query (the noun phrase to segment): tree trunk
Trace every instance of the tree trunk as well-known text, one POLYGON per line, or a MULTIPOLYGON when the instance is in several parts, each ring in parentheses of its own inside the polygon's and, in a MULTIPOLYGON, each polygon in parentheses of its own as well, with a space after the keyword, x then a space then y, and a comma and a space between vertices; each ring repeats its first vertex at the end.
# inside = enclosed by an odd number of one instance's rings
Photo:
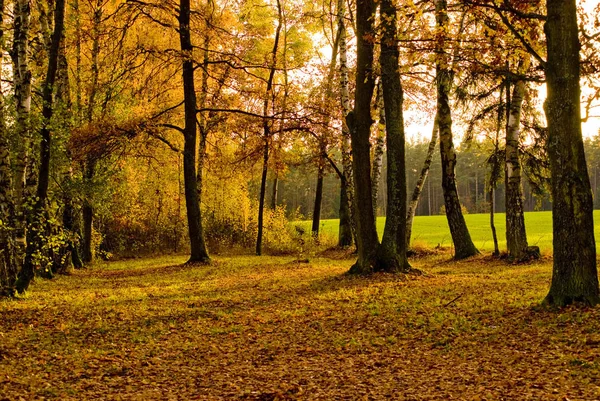
POLYGON ((372 193, 374 213, 375 218, 378 216, 378 194, 383 162, 383 156, 385 152, 384 146, 386 139, 386 119, 385 117, 386 113, 384 105, 383 86, 381 80, 377 86, 377 99, 378 97, 377 108, 379 112, 379 120, 376 126, 376 136, 375 145, 373 153, 372 170, 372 193))
POLYGON ((339 215, 340 221, 339 225, 338 242, 338 247, 348 247, 353 244, 353 240, 352 219, 349 207, 349 202, 347 196, 348 190, 348 186, 346 182, 346 178, 344 176, 340 181, 340 200, 339 215))
POLYGON ((268 118, 270 108, 272 103, 273 89, 273 84, 277 63, 277 55, 281 31, 283 23, 282 22, 283 17, 282 12, 281 2, 277 0, 278 16, 278 22, 275 34, 274 44, 271 54, 271 60, 270 71, 267 83, 263 105, 263 139, 264 143, 263 160, 263 167, 259 199, 258 224, 258 231, 256 245, 256 254, 261 256, 262 252, 263 222, 264 208, 266 192, 266 186, 268 169, 269 149, 269 144, 271 137, 271 123, 268 118))
MULTIPOLYGON (((421 194, 428 176, 438 138, 439 126, 438 127, 437 115, 434 119, 434 124, 431 138, 424 163, 418 180, 413 191, 411 199, 408 207, 406 229, 406 239, 407 247, 410 247, 412 232, 412 228, 414 219, 419 202, 421 194)), ((429 211, 431 201, 429 197, 429 211)))
POLYGON ((354 183, 354 196, 356 212, 355 216, 357 235, 358 261, 350 268, 350 273, 367 274, 374 270, 375 257, 379 243, 373 214, 370 152, 371 102, 375 85, 373 73, 373 60, 374 46, 372 41, 367 38, 375 37, 373 29, 373 19, 375 15, 376 8, 373 0, 358 0, 356 7, 356 26, 357 58, 354 111, 347 116, 347 121, 351 135, 354 183))
MULTIPOLYGON (((266 192, 267 175, 268 171, 269 150, 269 146, 267 138, 265 137, 265 142, 263 146, 263 165, 261 179, 261 184, 259 196, 258 223, 258 229, 256 247, 256 255, 262 255, 262 241, 263 237, 264 215, 264 208, 266 192)), ((268 128, 265 128, 265 131, 268 132, 268 128)))
POLYGON ((405 140, 403 110, 403 90, 399 72, 399 51, 398 47, 396 10, 393 0, 382 0, 380 7, 382 34, 380 63, 384 105, 387 154, 387 205, 385 226, 381 244, 378 251, 377 269, 389 272, 409 272, 410 268, 407 257, 406 227, 407 201, 405 155, 405 140))
POLYGON ((321 216, 321 211, 323 192, 324 170, 323 166, 319 166, 318 171, 318 175, 316 188, 315 195, 315 202, 313 211, 312 230, 312 235, 317 239, 319 235, 320 222, 321 216))
POLYGON ((518 261, 526 258, 528 253, 528 246, 525 226, 523 202, 524 204, 522 185, 521 166, 519 154, 519 137, 522 105, 525 93, 525 83, 520 80, 514 84, 512 97, 508 106, 509 110, 506 135, 505 166, 505 194, 506 216, 506 234, 508 254, 509 259, 518 261))
POLYGON ((548 138, 547 149, 550 162, 553 205, 553 270, 551 288, 545 300, 546 304, 562 306, 575 302, 597 305, 600 301, 594 232, 592 196, 585 158, 582 136, 580 110, 580 66, 579 55, 580 45, 578 35, 576 0, 547 0, 547 20, 545 26, 548 58, 546 68, 547 98, 544 106, 548 124, 548 138))
POLYGON ((16 117, 15 130, 15 136, 19 138, 15 166, 14 195, 16 211, 18 218, 18 236, 24 238, 25 232, 25 207, 27 200, 32 194, 26 190, 27 167, 31 165, 32 139, 30 127, 31 91, 31 72, 29 68, 29 59, 28 55, 30 19, 31 9, 29 0, 16 0, 14 6, 14 35, 11 56, 13 63, 13 75, 16 117))
MULTIPOLYGON (((4 96, 2 90, 2 82, 0 82, 0 295, 10 295, 14 292, 13 287, 17 277, 18 269, 17 252, 15 238, 14 225, 16 222, 14 218, 15 209, 14 204, 10 148, 8 138, 8 133, 5 121, 5 105, 4 96)), ((4 21, 5 9, 4 0, 0 0, 0 44, 4 44, 4 21)), ((4 49, 0 47, 0 66, 2 63, 4 49)))
POLYGON ((494 250, 493 255, 498 257, 500 254, 495 223, 495 193, 494 186, 491 182, 490 184, 489 194, 490 198, 490 226, 492 233, 494 246, 494 250))
POLYGON ((350 246, 357 243, 356 238, 356 229, 355 216, 352 165, 352 160, 350 144, 350 130, 347 123, 347 117, 351 112, 349 92, 349 76, 347 60, 347 36, 345 24, 345 0, 338 0, 337 9, 337 15, 339 42, 340 99, 342 111, 342 120, 341 153, 344 179, 340 183, 341 187, 339 191, 343 192, 340 197, 340 221, 338 246, 343 247, 350 246))
MULTIPOLYGON (((91 199, 92 195, 88 189, 83 200, 82 211, 83 234, 82 253, 82 261, 85 263, 92 263, 94 254, 93 249, 93 204, 91 199)), ((92 159, 88 159, 85 163, 83 177, 88 186, 91 185, 95 170, 96 162, 92 159)))
POLYGON ((55 0, 54 27, 49 55, 48 67, 45 81, 43 87, 43 98, 42 114, 43 118, 41 132, 40 160, 36 200, 33 211, 32 226, 27 232, 27 242, 25 259, 16 284, 16 288, 19 293, 26 291, 35 274, 34 255, 42 251, 45 240, 46 213, 45 212, 48 193, 50 166, 51 136, 50 125, 53 112, 53 92, 57 73, 60 44, 63 32, 64 22, 65 0, 55 0))
POLYGON ((210 260, 204 239, 201 212, 199 201, 196 164, 197 138, 196 99, 194 76, 193 47, 191 39, 190 24, 190 0, 180 0, 179 21, 179 34, 181 50, 184 56, 182 70, 184 97, 184 111, 185 115, 183 165, 184 185, 190 246, 190 257, 187 263, 209 263, 210 260))
POLYGON ((273 180, 272 189, 271 199, 271 203, 270 208, 273 210, 275 210, 277 206, 278 191, 278 187, 279 181, 277 175, 276 175, 273 180))
POLYGON ((437 95, 437 112, 439 127, 441 161, 442 171, 442 185, 447 219, 455 249, 455 259, 463 259, 479 253, 472 241, 462 213, 461 206, 457 190, 455 173, 456 155, 453 143, 452 121, 449 97, 453 79, 453 74, 450 68, 450 61, 445 51, 445 37, 448 26, 447 4, 446 0, 436 0, 436 21, 440 36, 436 44, 436 73, 437 95))

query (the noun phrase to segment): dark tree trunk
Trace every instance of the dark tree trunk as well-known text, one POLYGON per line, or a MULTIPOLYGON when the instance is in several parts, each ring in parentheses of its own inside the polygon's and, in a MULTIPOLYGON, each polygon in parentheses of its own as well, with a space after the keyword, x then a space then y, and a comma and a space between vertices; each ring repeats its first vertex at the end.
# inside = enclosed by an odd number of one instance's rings
POLYGON ((321 210, 323 194, 324 168, 321 166, 319 166, 318 171, 318 175, 316 188, 315 195, 315 202, 313 211, 312 230, 312 235, 318 238, 319 232, 320 223, 321 215, 321 210))
MULTIPOLYGON (((439 126, 438 128, 437 115, 434 119, 434 126, 432 132, 432 136, 428 148, 425 160, 418 180, 413 191, 411 199, 408 207, 406 227, 406 239, 407 247, 410 247, 413 223, 417 208, 419 204, 420 197, 427 179, 429 171, 433 158, 434 153, 438 138, 439 126)), ((430 202, 431 204, 430 195, 428 192, 429 200, 429 214, 431 215, 430 208, 431 210, 430 202)))
MULTIPOLYGON (((65 194, 63 197, 63 201, 64 205, 62 221, 63 221, 63 226, 69 236, 69 237, 73 237, 76 231, 75 228, 75 212, 70 194, 65 194)), ((73 265, 76 269, 80 269, 84 267, 83 262, 79 254, 79 251, 73 238, 68 238, 68 247, 71 254, 71 261, 73 265)))
MULTIPOLYGON (((258 223, 258 229, 256 247, 256 255, 262 255, 262 246, 264 219, 264 208, 266 192, 267 176, 268 170, 269 150, 269 146, 267 137, 265 137, 265 141, 263 149, 263 166, 262 171, 260 192, 259 197, 258 223)), ((265 130, 268 134, 268 128, 265 128, 265 130)))
POLYGON ((347 120, 351 135, 354 183, 355 219, 356 224, 358 259, 350 270, 351 273, 367 274, 373 271, 377 249, 379 244, 373 211, 372 196, 372 187, 370 169, 371 162, 370 155, 371 102, 374 89, 373 63, 374 43, 368 38, 375 37, 373 30, 373 20, 376 8, 373 0, 358 0, 356 7, 356 24, 357 58, 355 96, 354 112, 348 115, 347 120))
MULTIPOLYGON (((15 219, 14 213, 15 213, 10 151, 8 137, 8 133, 5 121, 5 105, 1 82, 0 83, 0 222, 0 265, 0 295, 12 295, 18 271, 16 240, 14 229, 15 219)), ((0 44, 4 44, 4 32, 3 28, 5 9, 4 0, 0 0, 0 44)), ((0 53, 0 66, 2 63, 2 53, 0 53)), ((5 51, 1 47, 0 51, 5 51)))
POLYGON ((596 260, 596 247, 594 235, 593 204, 583 145, 580 112, 580 66, 579 55, 580 45, 578 35, 576 0, 547 0, 547 20, 545 26, 548 59, 546 65, 547 99, 544 106, 548 124, 548 138, 547 149, 550 162, 553 205, 553 270, 551 288, 545 300, 546 304, 562 306, 575 302, 582 302, 592 305, 598 304, 600 300, 596 260))
POLYGON ((275 210, 277 206, 278 191, 278 187, 279 181, 277 175, 276 175, 273 180, 272 188, 271 201, 271 210, 275 210))
POLYGON ((403 90, 399 72, 399 55, 397 33, 396 10, 392 0, 382 0, 380 8, 382 30, 381 53, 380 61, 383 98, 384 102, 387 155, 387 206, 385 226, 381 244, 379 248, 376 269, 391 272, 409 272, 410 268, 407 257, 406 225, 407 207, 406 173, 405 162, 405 139, 403 113, 403 90))
POLYGON ((50 123, 53 113, 53 92, 57 73, 59 52, 64 23, 65 0, 56 0, 54 18, 54 30, 49 55, 48 67, 42 95, 43 102, 42 111, 43 120, 41 131, 40 160, 36 200, 33 212, 31 229, 27 230, 27 245, 24 263, 17 280, 16 288, 19 293, 26 291, 35 274, 34 258, 36 253, 42 251, 45 239, 45 211, 48 194, 50 163, 51 139, 50 123))
POLYGON ((507 247, 509 259, 518 261, 526 258, 528 253, 528 246, 525 225, 524 215, 521 167, 519 152, 519 137, 522 105, 525 93, 525 82, 519 81, 514 84, 512 97, 508 107, 509 107, 506 137, 505 164, 505 194, 506 216, 506 231, 507 247))
POLYGON ((457 189, 455 173, 456 155, 453 143, 452 120, 449 97, 453 79, 453 74, 450 68, 450 61, 445 49, 445 37, 448 26, 447 4, 445 0, 436 0, 436 19, 440 37, 436 45, 437 116, 439 125, 440 147, 442 174, 442 185, 447 219, 455 249, 455 259, 463 259, 479 253, 472 241, 463 215, 457 189))
POLYGON ((497 233, 495 225, 495 192, 494 185, 490 184, 489 194, 490 200, 490 226, 492 233, 493 240, 494 246, 494 250, 493 255, 498 257, 500 253, 499 248, 497 233))
MULTIPOLYGON (((88 191, 82 205, 83 240, 82 247, 82 261, 85 263, 91 263, 93 259, 93 212, 94 214, 91 198, 93 195, 88 191)), ((96 162, 90 159, 86 161, 84 168, 84 180, 89 184, 91 184, 95 171, 96 162)))
POLYGON ((272 104, 273 88, 273 84, 277 63, 277 55, 281 31, 283 23, 283 17, 282 13, 281 2, 277 0, 278 16, 278 23, 275 34, 274 44, 271 53, 271 59, 269 76, 267 80, 267 84, 263 106, 263 139, 264 143, 263 160, 263 167, 259 199, 258 224, 258 231, 256 245, 256 254, 261 256, 262 252, 263 222, 264 210, 268 169, 269 151, 269 145, 271 138, 271 123, 268 118, 269 110, 272 104))
POLYGON ((190 246, 190 257, 187 263, 208 263, 210 260, 204 239, 201 212, 198 194, 198 188, 196 167, 197 135, 196 98, 194 76, 194 63, 192 59, 193 48, 190 29, 190 0, 180 0, 179 21, 179 33, 181 49, 184 56, 182 70, 184 97, 184 109, 185 115, 184 138, 183 166, 184 184, 190 246))
POLYGON ((346 181, 344 176, 340 181, 340 198, 339 215, 340 221, 339 225, 338 246, 341 247, 347 247, 352 246, 353 242, 353 238, 351 216, 347 194, 348 190, 346 181))

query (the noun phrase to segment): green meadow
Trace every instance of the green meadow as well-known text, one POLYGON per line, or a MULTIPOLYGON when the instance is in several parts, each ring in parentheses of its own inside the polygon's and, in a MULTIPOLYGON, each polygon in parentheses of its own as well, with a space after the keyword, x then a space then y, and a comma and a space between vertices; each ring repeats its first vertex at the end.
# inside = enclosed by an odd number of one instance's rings
MULTIPOLYGON (((445 215, 436 215, 434 216, 416 216, 414 222, 412 241, 413 245, 425 247, 452 247, 452 240, 445 215)), ((531 246, 538 246, 543 253, 549 253, 552 249, 552 212, 526 212, 525 217, 528 241, 531 246)), ((490 214, 466 214, 465 218, 474 243, 480 250, 489 251, 493 250, 493 239, 490 227, 490 214)), ((500 250, 505 250, 506 246, 505 229, 505 213, 496 213, 494 217, 500 250)), ((321 232, 326 235, 337 236, 338 228, 338 219, 331 219, 321 221, 321 232)), ((594 210, 594 216, 596 241, 600 240, 600 210, 594 210)), ((380 237, 382 235, 385 221, 385 217, 378 217, 377 226, 380 237)), ((310 230, 310 223, 306 222, 306 228, 310 230)))

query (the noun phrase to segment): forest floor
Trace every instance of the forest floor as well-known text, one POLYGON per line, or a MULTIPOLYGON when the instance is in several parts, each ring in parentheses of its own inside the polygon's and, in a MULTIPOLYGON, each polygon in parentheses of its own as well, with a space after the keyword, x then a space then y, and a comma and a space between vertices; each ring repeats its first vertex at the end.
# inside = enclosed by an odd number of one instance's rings
POLYGON ((509 265, 483 256, 460 262, 449 261, 449 253, 417 258, 412 263, 427 275, 405 277, 381 273, 368 278, 344 276, 352 261, 347 255, 329 253, 305 263, 290 257, 221 256, 211 266, 183 267, 184 257, 168 257, 108 263, 51 280, 37 280, 26 298, 0 302, 0 400, 58 399, 63 400, 294 400, 600 400, 600 308, 547 310, 538 306, 549 286, 551 266, 549 259, 525 265, 509 265))

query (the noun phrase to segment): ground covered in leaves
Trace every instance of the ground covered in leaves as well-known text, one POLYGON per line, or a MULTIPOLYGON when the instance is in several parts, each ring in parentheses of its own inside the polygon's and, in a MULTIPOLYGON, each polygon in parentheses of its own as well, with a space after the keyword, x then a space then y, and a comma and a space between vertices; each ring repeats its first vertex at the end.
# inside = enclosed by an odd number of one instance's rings
POLYGON ((428 273, 418 278, 379 274, 369 278, 343 276, 352 259, 312 258, 308 264, 290 257, 218 257, 212 266, 182 267, 183 257, 109 263, 50 281, 38 280, 26 298, 0 302, 0 400, 58 399, 63 400, 101 399, 106 400, 387 400, 600 400, 600 309, 566 309, 552 312, 538 307, 549 286, 551 266, 549 261, 517 266, 480 257, 464 262, 450 262, 447 254, 415 259, 412 264, 428 273))

